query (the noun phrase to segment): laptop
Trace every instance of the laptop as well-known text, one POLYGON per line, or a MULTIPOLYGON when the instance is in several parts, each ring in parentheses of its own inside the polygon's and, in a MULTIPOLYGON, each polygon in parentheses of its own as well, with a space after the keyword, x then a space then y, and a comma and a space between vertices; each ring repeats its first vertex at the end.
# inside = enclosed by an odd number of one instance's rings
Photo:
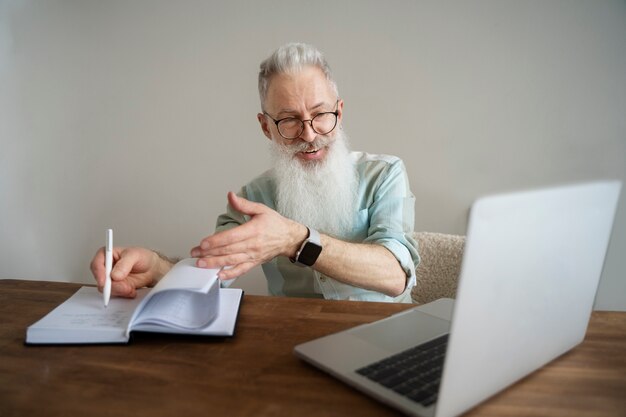
POLYGON ((373 397, 410 415, 443 417, 459 415, 576 346, 585 336, 610 237, 621 185, 619 181, 604 181, 489 196, 476 200, 471 209, 456 300, 444 299, 410 309, 390 317, 298 345, 294 350, 295 355, 373 397))

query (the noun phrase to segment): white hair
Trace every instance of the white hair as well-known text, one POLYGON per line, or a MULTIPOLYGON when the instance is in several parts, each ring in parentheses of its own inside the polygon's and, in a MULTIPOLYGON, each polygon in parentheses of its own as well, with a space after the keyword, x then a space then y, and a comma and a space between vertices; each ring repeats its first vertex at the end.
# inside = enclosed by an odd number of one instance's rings
POLYGON ((314 47, 310 45, 302 43, 289 43, 280 47, 261 63, 258 78, 258 86, 262 109, 263 108, 272 75, 286 73, 293 73, 301 71, 305 67, 312 66, 320 68, 337 96, 338 92, 337 86, 332 76, 331 70, 326 60, 321 52, 314 47))
MULTIPOLYGON (((278 212, 284 216, 337 238, 350 239, 357 212, 357 198, 358 178, 356 168, 348 147, 348 138, 342 130, 337 130, 334 141, 320 135, 312 146, 317 148, 328 146, 329 153, 324 161, 311 162, 304 164, 293 156, 299 147, 286 146, 275 141, 270 142, 271 156, 274 162, 273 173, 276 183, 276 207, 278 212)), ((309 145, 305 142, 302 146, 309 145)))

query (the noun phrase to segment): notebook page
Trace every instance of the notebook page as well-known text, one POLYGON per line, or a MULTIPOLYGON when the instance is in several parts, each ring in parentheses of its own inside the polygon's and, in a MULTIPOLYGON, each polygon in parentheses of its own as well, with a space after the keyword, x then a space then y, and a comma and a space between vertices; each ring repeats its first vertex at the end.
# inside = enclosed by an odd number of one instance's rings
POLYGON ((112 298, 106 309, 103 304, 102 294, 98 292, 97 287, 80 287, 77 292, 43 318, 29 327, 27 331, 27 343, 87 343, 110 342, 122 342, 127 340, 125 333, 128 324, 135 308, 148 293, 148 290, 138 290, 136 299, 112 298))
POLYGON ((219 283, 215 282, 208 294, 186 290, 187 291, 173 290, 163 291, 155 295, 143 305, 143 307, 139 313, 135 318, 131 330, 137 325, 148 324, 152 324, 183 329, 195 329, 207 326, 216 316, 218 311, 219 297, 219 283))
POLYGON ((182 329, 193 329, 205 326, 215 318, 218 309, 219 287, 217 276, 218 269, 204 269, 195 267, 196 258, 188 258, 177 263, 152 290, 148 296, 136 308, 127 328, 127 336, 136 324, 145 324, 149 323, 158 325, 171 326, 182 329))
POLYGON ((152 332, 182 334, 189 334, 209 336, 233 336, 237 320, 241 299, 243 293, 241 289, 227 289, 221 288, 220 291, 219 311, 215 319, 206 326, 195 329, 183 330, 170 327, 165 328, 161 326, 152 324, 141 324, 133 326, 133 330, 152 332))

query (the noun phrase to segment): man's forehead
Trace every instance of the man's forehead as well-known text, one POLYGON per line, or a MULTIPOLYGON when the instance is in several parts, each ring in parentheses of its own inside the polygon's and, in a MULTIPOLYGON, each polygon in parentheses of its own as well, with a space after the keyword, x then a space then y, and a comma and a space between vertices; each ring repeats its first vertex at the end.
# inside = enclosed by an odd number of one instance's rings
POLYGON ((293 72, 275 74, 270 80, 268 91, 265 104, 266 110, 278 112, 283 112, 298 111, 304 108, 311 110, 317 107, 321 107, 325 104, 334 104, 336 98, 332 86, 318 67, 307 67, 299 71, 293 72))

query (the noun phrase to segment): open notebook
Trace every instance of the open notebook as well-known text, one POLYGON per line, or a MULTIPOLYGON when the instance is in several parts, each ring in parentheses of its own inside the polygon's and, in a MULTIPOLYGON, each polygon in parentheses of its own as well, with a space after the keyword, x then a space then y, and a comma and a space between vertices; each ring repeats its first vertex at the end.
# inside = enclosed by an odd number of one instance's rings
POLYGON ((82 287, 71 297, 40 320, 27 328, 26 344, 73 344, 128 343, 132 331, 138 331, 213 336, 230 336, 234 334, 240 304, 243 293, 241 289, 221 288, 217 275, 218 270, 195 268, 195 259, 190 258, 179 262, 151 289, 139 289, 135 299, 112 298, 105 309, 101 293, 94 287, 82 287))

